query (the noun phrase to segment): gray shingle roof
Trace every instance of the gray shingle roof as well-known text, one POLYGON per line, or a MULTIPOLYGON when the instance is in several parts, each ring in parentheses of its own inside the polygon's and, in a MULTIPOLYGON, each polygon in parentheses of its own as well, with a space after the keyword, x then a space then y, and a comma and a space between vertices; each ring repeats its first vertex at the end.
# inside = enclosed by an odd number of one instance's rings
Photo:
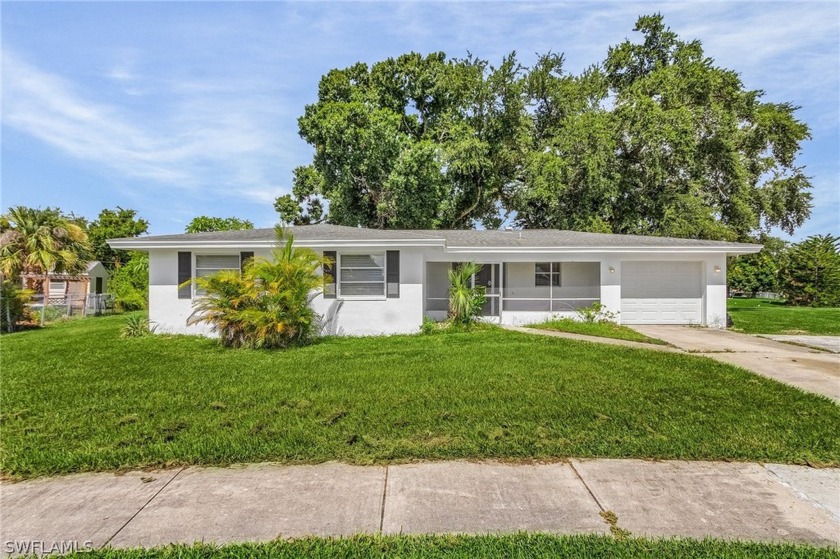
MULTIPOLYGON (((342 239, 347 240, 413 239, 418 239, 428 238, 420 232, 396 230, 386 230, 358 228, 327 224, 318 224, 303 226, 289 227, 288 230, 293 233, 296 240, 305 241, 332 240, 342 239)), ((271 242, 275 240, 275 228, 261 228, 247 230, 165 235, 142 237, 138 239, 153 241, 265 241, 271 242)), ((114 239, 121 241, 130 239, 114 239)))
MULTIPOLYGON (((503 230, 384 230, 320 224, 288 228, 301 243, 325 241, 394 241, 405 240, 414 242, 428 240, 430 245, 439 245, 444 241, 447 247, 478 248, 592 248, 681 248, 744 249, 750 251, 761 246, 744 243, 663 237, 593 233, 547 229, 503 230)), ((113 240, 119 242, 127 242, 138 247, 159 243, 175 246, 179 243, 189 244, 193 242, 227 242, 268 243, 275 240, 275 230, 271 228, 247 230, 153 236, 113 240)))
POLYGON ((448 247, 507 247, 567 247, 571 248, 606 247, 616 248, 629 247, 750 247, 755 245, 731 242, 662 237, 594 233, 549 229, 524 230, 451 230, 435 231, 436 234, 445 238, 448 247))

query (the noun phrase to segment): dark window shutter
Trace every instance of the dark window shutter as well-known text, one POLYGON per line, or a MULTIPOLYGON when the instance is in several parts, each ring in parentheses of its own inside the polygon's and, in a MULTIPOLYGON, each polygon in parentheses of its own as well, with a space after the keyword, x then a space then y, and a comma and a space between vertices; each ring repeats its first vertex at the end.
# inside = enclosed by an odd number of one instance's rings
POLYGON ((337 264, 337 251, 324 251, 322 256, 330 262, 323 264, 323 275, 325 279, 324 286, 324 291, 323 295, 325 299, 336 299, 336 280, 335 267, 337 264))
POLYGON ((191 299, 192 287, 191 283, 184 284, 192 279, 192 263, 191 252, 178 252, 178 299, 191 299))
POLYGON ((386 252, 386 283, 386 298, 399 298, 400 294, 400 252, 393 250, 386 252))
POLYGON ((254 255, 254 251, 244 251, 240 253, 240 270, 244 273, 245 265, 249 259, 253 259, 254 255))

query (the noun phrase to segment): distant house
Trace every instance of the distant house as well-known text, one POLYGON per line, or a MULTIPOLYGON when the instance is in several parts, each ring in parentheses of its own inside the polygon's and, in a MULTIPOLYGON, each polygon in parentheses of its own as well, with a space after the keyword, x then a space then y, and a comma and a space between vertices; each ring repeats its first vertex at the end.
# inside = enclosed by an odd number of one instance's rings
POLYGON ((69 307, 80 309, 86 307, 97 311, 102 310, 107 292, 109 275, 108 271, 100 261, 90 261, 87 266, 85 272, 78 274, 69 274, 53 273, 45 275, 39 274, 21 274, 23 287, 32 289, 36 283, 42 281, 46 283, 45 288, 48 294, 48 305, 65 305, 69 307))
MULTIPOLYGON (((485 320, 505 324, 533 323, 551 316, 576 316, 575 310, 599 301, 624 324, 692 324, 724 327, 726 319, 726 256, 759 252, 761 245, 703 240, 589 233, 554 230, 380 230, 321 224, 291 227, 296 246, 311 248, 335 262, 324 270, 327 280, 324 292, 314 299, 313 306, 318 313, 335 315, 339 332, 352 335, 418 332, 424 316, 439 320, 447 316, 449 272, 456 263, 471 261, 484 265, 472 282, 486 287, 485 320)), ((268 257, 276 242, 274 229, 247 230, 143 237, 108 240, 113 248, 144 251, 150 254, 150 319, 158 324, 160 332, 207 333, 203 326, 186 326, 194 298, 202 296, 188 280, 226 269, 238 270, 251 257, 268 257)))

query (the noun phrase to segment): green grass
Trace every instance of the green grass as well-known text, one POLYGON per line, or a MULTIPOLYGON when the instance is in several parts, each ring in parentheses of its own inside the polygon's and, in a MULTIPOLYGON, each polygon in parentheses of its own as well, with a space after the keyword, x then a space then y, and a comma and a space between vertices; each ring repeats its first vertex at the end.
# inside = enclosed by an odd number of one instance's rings
POLYGON ((499 329, 432 335, 326 339, 309 347, 288 351, 227 350, 208 339, 189 336, 118 337, 124 316, 83 319, 2 337, 1 467, 5 476, 18 477, 184 464, 224 464, 273 460, 289 463, 314 463, 332 460, 363 464, 431 459, 476 458, 519 459, 576 457, 633 457, 840 464, 840 407, 828 400, 706 358, 524 334, 499 329))
POLYGON ((762 299, 746 299, 734 298, 728 300, 728 311, 732 318, 735 329, 743 332, 757 334, 800 334, 823 335, 840 335, 840 308, 825 308, 791 307, 778 300, 762 299))
POLYGON ((611 338, 629 341, 662 345, 668 345, 664 341, 651 337, 645 335, 631 328, 611 322, 603 322, 589 323, 578 321, 571 319, 554 319, 540 323, 528 325, 532 328, 550 330, 599 337, 611 338))
POLYGON ((718 540, 618 538, 594 535, 564 536, 520 533, 511 535, 457 536, 360 536, 338 539, 312 538, 264 543, 233 544, 221 547, 206 544, 180 545, 149 549, 110 549, 82 552, 72 555, 76 559, 287 559, 318 557, 322 559, 355 559, 392 557, 406 559, 470 559, 478 557, 486 559, 570 558, 605 559, 646 559, 651 558, 674 559, 743 559, 758 557, 770 559, 826 559, 839 557, 837 550, 803 545, 741 542, 726 542, 718 540))

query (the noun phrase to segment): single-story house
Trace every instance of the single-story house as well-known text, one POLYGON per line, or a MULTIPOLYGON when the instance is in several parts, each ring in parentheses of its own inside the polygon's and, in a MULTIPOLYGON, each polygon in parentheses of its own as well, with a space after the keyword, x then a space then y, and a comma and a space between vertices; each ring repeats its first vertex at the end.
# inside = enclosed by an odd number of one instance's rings
MULTIPOLYGON (((717 241, 544 230, 382 230, 318 224, 290 228, 296 245, 321 252, 335 263, 324 292, 313 301, 316 312, 333 317, 337 332, 358 335, 418 332, 424 318, 445 319, 448 303, 448 271, 457 263, 471 261, 484 265, 473 281, 486 287, 485 319, 505 324, 527 324, 553 316, 576 316, 575 310, 599 301, 624 324, 692 324, 724 327, 726 322, 726 274, 727 256, 758 252, 761 245, 717 241)), ((154 236, 109 240, 112 248, 145 251, 150 254, 149 314, 160 332, 202 333, 207 327, 186 325, 196 293, 195 285, 181 285, 190 279, 225 269, 239 269, 250 256, 268 257, 276 242, 274 229, 249 230, 154 236)))

